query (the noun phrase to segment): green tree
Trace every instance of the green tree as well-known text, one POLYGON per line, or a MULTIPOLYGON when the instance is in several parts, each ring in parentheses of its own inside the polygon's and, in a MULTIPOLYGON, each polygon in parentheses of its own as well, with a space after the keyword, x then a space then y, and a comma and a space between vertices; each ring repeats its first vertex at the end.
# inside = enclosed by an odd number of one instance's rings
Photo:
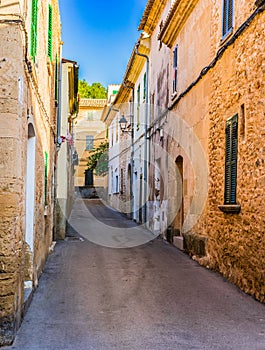
POLYGON ((81 98, 102 99, 106 99, 107 97, 107 90, 101 83, 97 82, 95 82, 90 85, 87 83, 85 79, 81 80, 80 79, 78 83, 78 87, 79 93, 81 98))
POLYGON ((86 171, 94 171, 95 175, 103 176, 107 174, 108 170, 108 152, 109 144, 106 140, 105 142, 101 142, 101 143, 98 147, 94 147, 90 152, 90 154, 88 158, 87 167, 86 171))

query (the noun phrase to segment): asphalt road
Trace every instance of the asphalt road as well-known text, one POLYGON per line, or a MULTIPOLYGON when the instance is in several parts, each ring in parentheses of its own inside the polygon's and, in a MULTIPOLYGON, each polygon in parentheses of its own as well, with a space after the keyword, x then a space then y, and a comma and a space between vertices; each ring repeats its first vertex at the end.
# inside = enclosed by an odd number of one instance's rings
MULTIPOLYGON (((156 238, 141 245, 136 245, 130 248, 110 248, 90 241, 91 220, 94 216, 93 230, 99 235, 107 236, 108 230, 115 242, 115 229, 137 228, 123 216, 104 207, 97 201, 83 201, 77 200, 71 220, 72 228, 69 229, 70 238, 56 244, 55 250, 50 256, 31 305, 17 336, 15 343, 7 349, 28 350, 107 350, 112 349, 125 350, 222 349, 243 349, 248 350, 265 349, 265 305, 244 294, 217 274, 201 267, 182 252, 156 238), (83 241, 78 240, 81 234, 83 241), (85 210, 88 218, 86 223, 85 210)), ((148 236, 145 230, 138 227, 139 231, 143 230, 143 235, 148 236)), ((122 241, 121 234, 118 233, 119 241, 122 241)))

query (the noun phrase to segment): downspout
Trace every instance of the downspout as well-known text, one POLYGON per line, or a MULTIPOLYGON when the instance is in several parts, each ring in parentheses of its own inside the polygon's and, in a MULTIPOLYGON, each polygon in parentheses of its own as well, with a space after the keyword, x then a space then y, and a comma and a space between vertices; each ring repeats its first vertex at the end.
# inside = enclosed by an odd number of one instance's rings
POLYGON ((149 102, 149 58, 146 54, 139 53, 138 49, 139 49, 140 42, 138 42, 135 47, 135 53, 140 56, 145 58, 146 60, 146 83, 147 81, 146 88, 146 99, 145 104, 146 102, 145 115, 145 119, 144 140, 144 203, 143 207, 144 211, 144 221, 146 227, 147 225, 146 221, 147 219, 147 204, 146 206, 147 200, 147 164, 148 144, 147 142, 148 138, 148 133, 147 135, 148 129, 148 122, 149 102))
POLYGON ((130 168, 131 172, 130 177, 130 219, 133 219, 134 197, 133 194, 133 184, 134 164, 133 160, 134 154, 134 124, 133 120, 134 116, 134 107, 135 91, 134 86, 128 86, 124 81, 123 84, 126 88, 131 89, 132 89, 132 108, 131 125, 131 136, 130 163, 130 168))

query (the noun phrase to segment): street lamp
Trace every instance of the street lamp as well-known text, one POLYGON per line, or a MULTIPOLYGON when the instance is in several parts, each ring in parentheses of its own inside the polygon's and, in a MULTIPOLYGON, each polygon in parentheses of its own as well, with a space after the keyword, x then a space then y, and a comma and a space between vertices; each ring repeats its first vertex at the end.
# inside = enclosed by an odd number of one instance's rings
POLYGON ((127 125, 128 123, 128 122, 123 113, 122 116, 120 120, 119 119, 120 128, 123 133, 131 133, 131 135, 133 135, 133 131, 132 127, 133 123, 132 120, 133 116, 132 115, 128 116, 130 117, 130 122, 129 129, 127 125), (131 128, 130 126, 131 124, 131 128))
POLYGON ((127 121, 124 115, 124 113, 119 121, 120 127, 120 128, 122 132, 126 132, 127 125, 127 121))

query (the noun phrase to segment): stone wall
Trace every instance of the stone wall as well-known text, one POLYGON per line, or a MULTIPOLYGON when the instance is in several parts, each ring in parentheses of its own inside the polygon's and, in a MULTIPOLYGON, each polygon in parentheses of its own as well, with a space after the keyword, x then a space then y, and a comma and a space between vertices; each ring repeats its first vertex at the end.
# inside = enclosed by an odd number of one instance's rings
MULTIPOLYGON (((0 208, 1 214, 0 227, 0 345, 11 344, 23 317, 26 298, 38 285, 38 280, 47 257, 52 240, 53 220, 53 178, 55 155, 56 110, 54 100, 54 62, 47 63, 46 40, 38 42, 40 53, 35 64, 31 60, 31 69, 26 63, 30 61, 29 52, 29 44, 25 39, 29 38, 30 6, 31 2, 24 1, 15 3, 7 0, 0 3, 0 10, 6 13, 0 25, 0 91, 0 145, 1 149, 0 166, 0 208), (46 204, 44 191, 45 151, 48 155, 47 188, 46 204), (28 236, 29 228, 29 213, 27 201, 27 193, 32 205, 32 226, 31 237, 28 236), (34 138, 34 147, 30 148, 28 139, 34 138), (30 182, 34 190, 30 193, 27 186, 30 182), (25 18, 13 14, 24 13, 25 18), (30 162, 33 168, 27 168, 30 162)), ((39 34, 42 39, 47 32, 45 12, 40 9, 40 26, 39 34)), ((58 23, 54 41, 54 49, 58 49, 60 44, 60 23, 58 23)), ((41 6, 46 10, 47 2, 42 2, 41 6)), ((59 13, 56 5, 54 14, 59 13)))
POLYGON ((25 148, 26 134, 24 130, 27 124, 23 107, 18 102, 18 76, 24 80, 23 67, 22 45, 19 27, 16 25, 5 24, 0 26, 0 34, 1 42, 0 55, 1 79, 0 116, 1 121, 0 130, 0 146, 1 150, 0 165, 0 210, 1 214, 0 225, 0 306, 0 346, 4 344, 12 342, 14 333, 20 322, 20 318, 23 302, 23 267, 22 263, 23 257, 23 247, 22 238, 24 234, 24 222, 25 200, 24 193, 25 189, 24 184, 25 169, 24 165, 25 161, 25 148), (16 62, 18 58, 20 63, 16 62))
POLYGON ((207 252, 209 259, 208 264, 219 271, 232 282, 261 301, 265 302, 265 241, 264 237, 265 217, 264 206, 265 152, 264 145, 265 123, 265 57, 264 52, 265 30, 264 13, 258 15, 238 39, 227 50, 212 72, 213 76, 212 92, 210 106, 210 123, 209 146, 210 172, 209 205, 206 215, 208 238, 207 252), (218 209, 218 205, 223 204, 224 188, 225 125, 226 120, 236 114, 239 116, 238 166, 237 183, 237 201, 241 206, 241 214, 225 214, 218 209))

